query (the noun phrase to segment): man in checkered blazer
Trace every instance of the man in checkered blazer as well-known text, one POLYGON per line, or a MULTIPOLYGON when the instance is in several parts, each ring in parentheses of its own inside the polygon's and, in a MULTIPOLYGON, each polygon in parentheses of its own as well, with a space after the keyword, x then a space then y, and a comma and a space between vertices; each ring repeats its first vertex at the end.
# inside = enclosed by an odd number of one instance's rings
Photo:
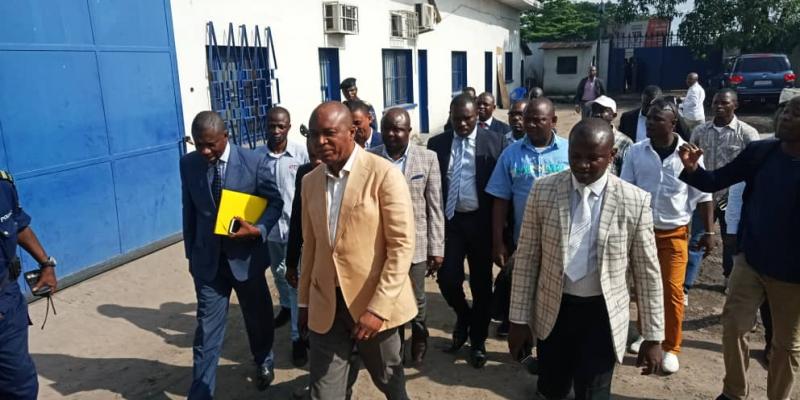
MULTIPOLYGON (((436 153, 421 146, 410 144, 411 120, 407 112, 400 107, 387 110, 381 121, 381 128, 383 144, 369 149, 369 151, 385 158, 402 171, 410 190, 416 230, 415 250, 410 271, 410 275, 418 308, 417 316, 411 321, 412 334, 411 341, 411 364, 420 367, 427 351, 427 340, 429 333, 426 324, 426 305, 425 278, 434 274, 442 265, 444 253, 444 213, 442 203, 441 177, 436 153)), ((401 329, 401 338, 405 331, 401 329)))
POLYGON ((545 399, 562 399, 574 387, 577 400, 609 398, 614 365, 622 361, 626 341, 629 317, 629 295, 625 272, 631 267, 636 286, 642 333, 646 340, 641 348, 637 365, 644 365, 644 374, 655 373, 661 362, 660 342, 664 337, 664 313, 661 277, 656 251, 649 194, 607 173, 608 164, 613 161, 614 136, 606 121, 592 118, 581 121, 571 130, 569 146, 570 170, 544 177, 535 183, 525 209, 512 276, 509 348, 515 358, 534 335, 538 340, 539 371, 538 392, 545 399))

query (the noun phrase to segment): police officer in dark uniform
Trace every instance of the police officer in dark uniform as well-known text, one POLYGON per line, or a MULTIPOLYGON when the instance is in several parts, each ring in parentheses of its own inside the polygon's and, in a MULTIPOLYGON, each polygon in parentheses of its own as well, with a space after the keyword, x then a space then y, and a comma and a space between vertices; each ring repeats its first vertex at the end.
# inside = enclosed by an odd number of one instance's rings
POLYGON ((28 350, 28 331, 29 321, 26 302, 17 281, 20 271, 20 263, 15 254, 18 242, 39 264, 42 273, 37 283, 32 289, 34 293, 48 285, 51 294, 56 290, 57 282, 54 269, 56 264, 55 259, 48 257, 33 231, 29 226, 31 219, 20 207, 12 176, 4 171, 0 171, 0 399, 28 400, 37 398, 38 392, 37 374, 28 350))
POLYGON ((368 106, 370 115, 372 119, 370 126, 374 132, 378 132, 377 120, 378 122, 374 108, 371 104, 359 98, 357 94, 358 90, 355 78, 350 77, 343 80, 340 84, 340 88, 345 98, 345 103, 355 101, 360 101, 368 106))

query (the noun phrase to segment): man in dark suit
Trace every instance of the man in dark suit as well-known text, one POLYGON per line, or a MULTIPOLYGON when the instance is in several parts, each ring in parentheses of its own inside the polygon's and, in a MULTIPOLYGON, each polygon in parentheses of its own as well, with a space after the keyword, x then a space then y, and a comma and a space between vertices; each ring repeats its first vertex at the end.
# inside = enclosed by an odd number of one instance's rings
POLYGON ((376 128, 373 128, 374 116, 370 111, 371 107, 366 103, 360 100, 344 101, 344 103, 350 111, 352 116, 353 122, 357 129, 355 140, 358 145, 368 150, 383 144, 382 135, 376 128))
POLYGON ((596 76, 598 72, 596 66, 593 65, 589 67, 588 76, 582 79, 579 83, 576 89, 576 93, 574 97, 574 102, 576 105, 576 112, 581 114, 585 118, 590 116, 591 112, 590 107, 586 105, 601 96, 605 95, 606 91, 603 80, 596 76))
POLYGON ((188 399, 212 399, 214 394, 216 369, 224 337, 224 331, 231 290, 235 290, 242 310, 251 350, 257 368, 256 383, 259 390, 266 390, 274 378, 272 354, 271 350, 274 333, 272 306, 264 271, 269 264, 267 248, 267 234, 280 218, 283 204, 275 182, 267 179, 261 158, 249 150, 229 144, 224 122, 219 115, 211 111, 203 111, 196 116, 192 124, 192 135, 197 150, 184 156, 180 162, 182 189, 184 246, 197 296, 197 322, 193 350, 193 381, 188 395, 188 399), (267 198, 268 207, 255 225, 240 219, 241 228, 226 237, 213 234, 223 188, 267 198))
MULTIPOLYGON (((640 107, 623 113, 620 118, 618 130, 626 135, 635 143, 647 139, 646 130, 646 116, 651 104, 655 99, 663 97, 663 93, 661 88, 655 85, 648 85, 643 91, 641 95, 641 103, 640 107)), ((691 132, 686 133, 680 124, 677 124, 675 130, 685 141, 689 141, 689 136, 691 132)))
POLYGON ((443 296, 456 313, 457 319, 449 352, 457 352, 470 338, 471 342, 470 364, 479 369, 487 362, 485 344, 489 327, 492 290, 492 242, 486 233, 492 222, 492 197, 484 191, 499 156, 505 145, 504 137, 477 127, 476 105, 473 100, 462 94, 451 100, 450 110, 453 129, 429 139, 428 148, 436 152, 442 178, 443 195, 442 202, 445 206, 445 253, 443 266, 438 272, 437 281, 443 296), (465 256, 469 262, 470 285, 473 298, 472 308, 467 302, 463 288, 465 256))
POLYGON ((377 123, 377 117, 373 106, 368 102, 359 98, 358 95, 358 88, 356 84, 356 78, 350 77, 343 80, 340 84, 341 91, 345 99, 344 102, 346 104, 353 101, 362 101, 368 108, 371 119, 370 125, 376 132, 378 128, 377 123))
POLYGON ((499 120, 493 118, 493 112, 495 111, 496 107, 495 99, 491 93, 485 92, 478 96, 477 101, 478 125, 481 128, 500 135, 503 136, 512 131, 509 125, 499 120))

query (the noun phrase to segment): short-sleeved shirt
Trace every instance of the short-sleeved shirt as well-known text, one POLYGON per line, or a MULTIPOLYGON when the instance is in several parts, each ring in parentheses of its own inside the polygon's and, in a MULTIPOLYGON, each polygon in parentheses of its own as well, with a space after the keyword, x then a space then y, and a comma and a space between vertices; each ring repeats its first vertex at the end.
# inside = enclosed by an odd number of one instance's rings
POLYGON ((17 233, 29 226, 31 219, 23 210, 20 206, 16 189, 13 183, 7 180, 0 180, 0 284, 7 280, 9 272, 9 262, 15 256, 17 245, 17 233))
POLYGON ((511 200, 514 214, 514 242, 518 239, 521 224, 525 206, 530 192, 535 180, 541 177, 569 169, 568 148, 568 141, 554 134, 552 143, 540 152, 535 148, 527 137, 511 144, 503 151, 497 163, 485 190, 491 195, 506 200, 511 200))

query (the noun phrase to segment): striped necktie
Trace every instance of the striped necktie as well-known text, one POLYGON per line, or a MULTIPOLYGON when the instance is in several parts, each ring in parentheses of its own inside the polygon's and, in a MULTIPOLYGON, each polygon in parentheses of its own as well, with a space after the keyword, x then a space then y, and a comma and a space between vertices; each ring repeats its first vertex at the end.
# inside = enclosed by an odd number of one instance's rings
POLYGON ((453 218, 458 198, 461 182, 462 160, 466 141, 464 138, 458 137, 453 140, 455 140, 455 153, 453 157, 452 170, 452 174, 449 183, 446 207, 445 210, 445 215, 448 220, 453 218))
POLYGON ((214 164, 214 173, 211 186, 213 198, 216 205, 218 209, 221 198, 222 188, 221 167, 220 160, 214 164))

